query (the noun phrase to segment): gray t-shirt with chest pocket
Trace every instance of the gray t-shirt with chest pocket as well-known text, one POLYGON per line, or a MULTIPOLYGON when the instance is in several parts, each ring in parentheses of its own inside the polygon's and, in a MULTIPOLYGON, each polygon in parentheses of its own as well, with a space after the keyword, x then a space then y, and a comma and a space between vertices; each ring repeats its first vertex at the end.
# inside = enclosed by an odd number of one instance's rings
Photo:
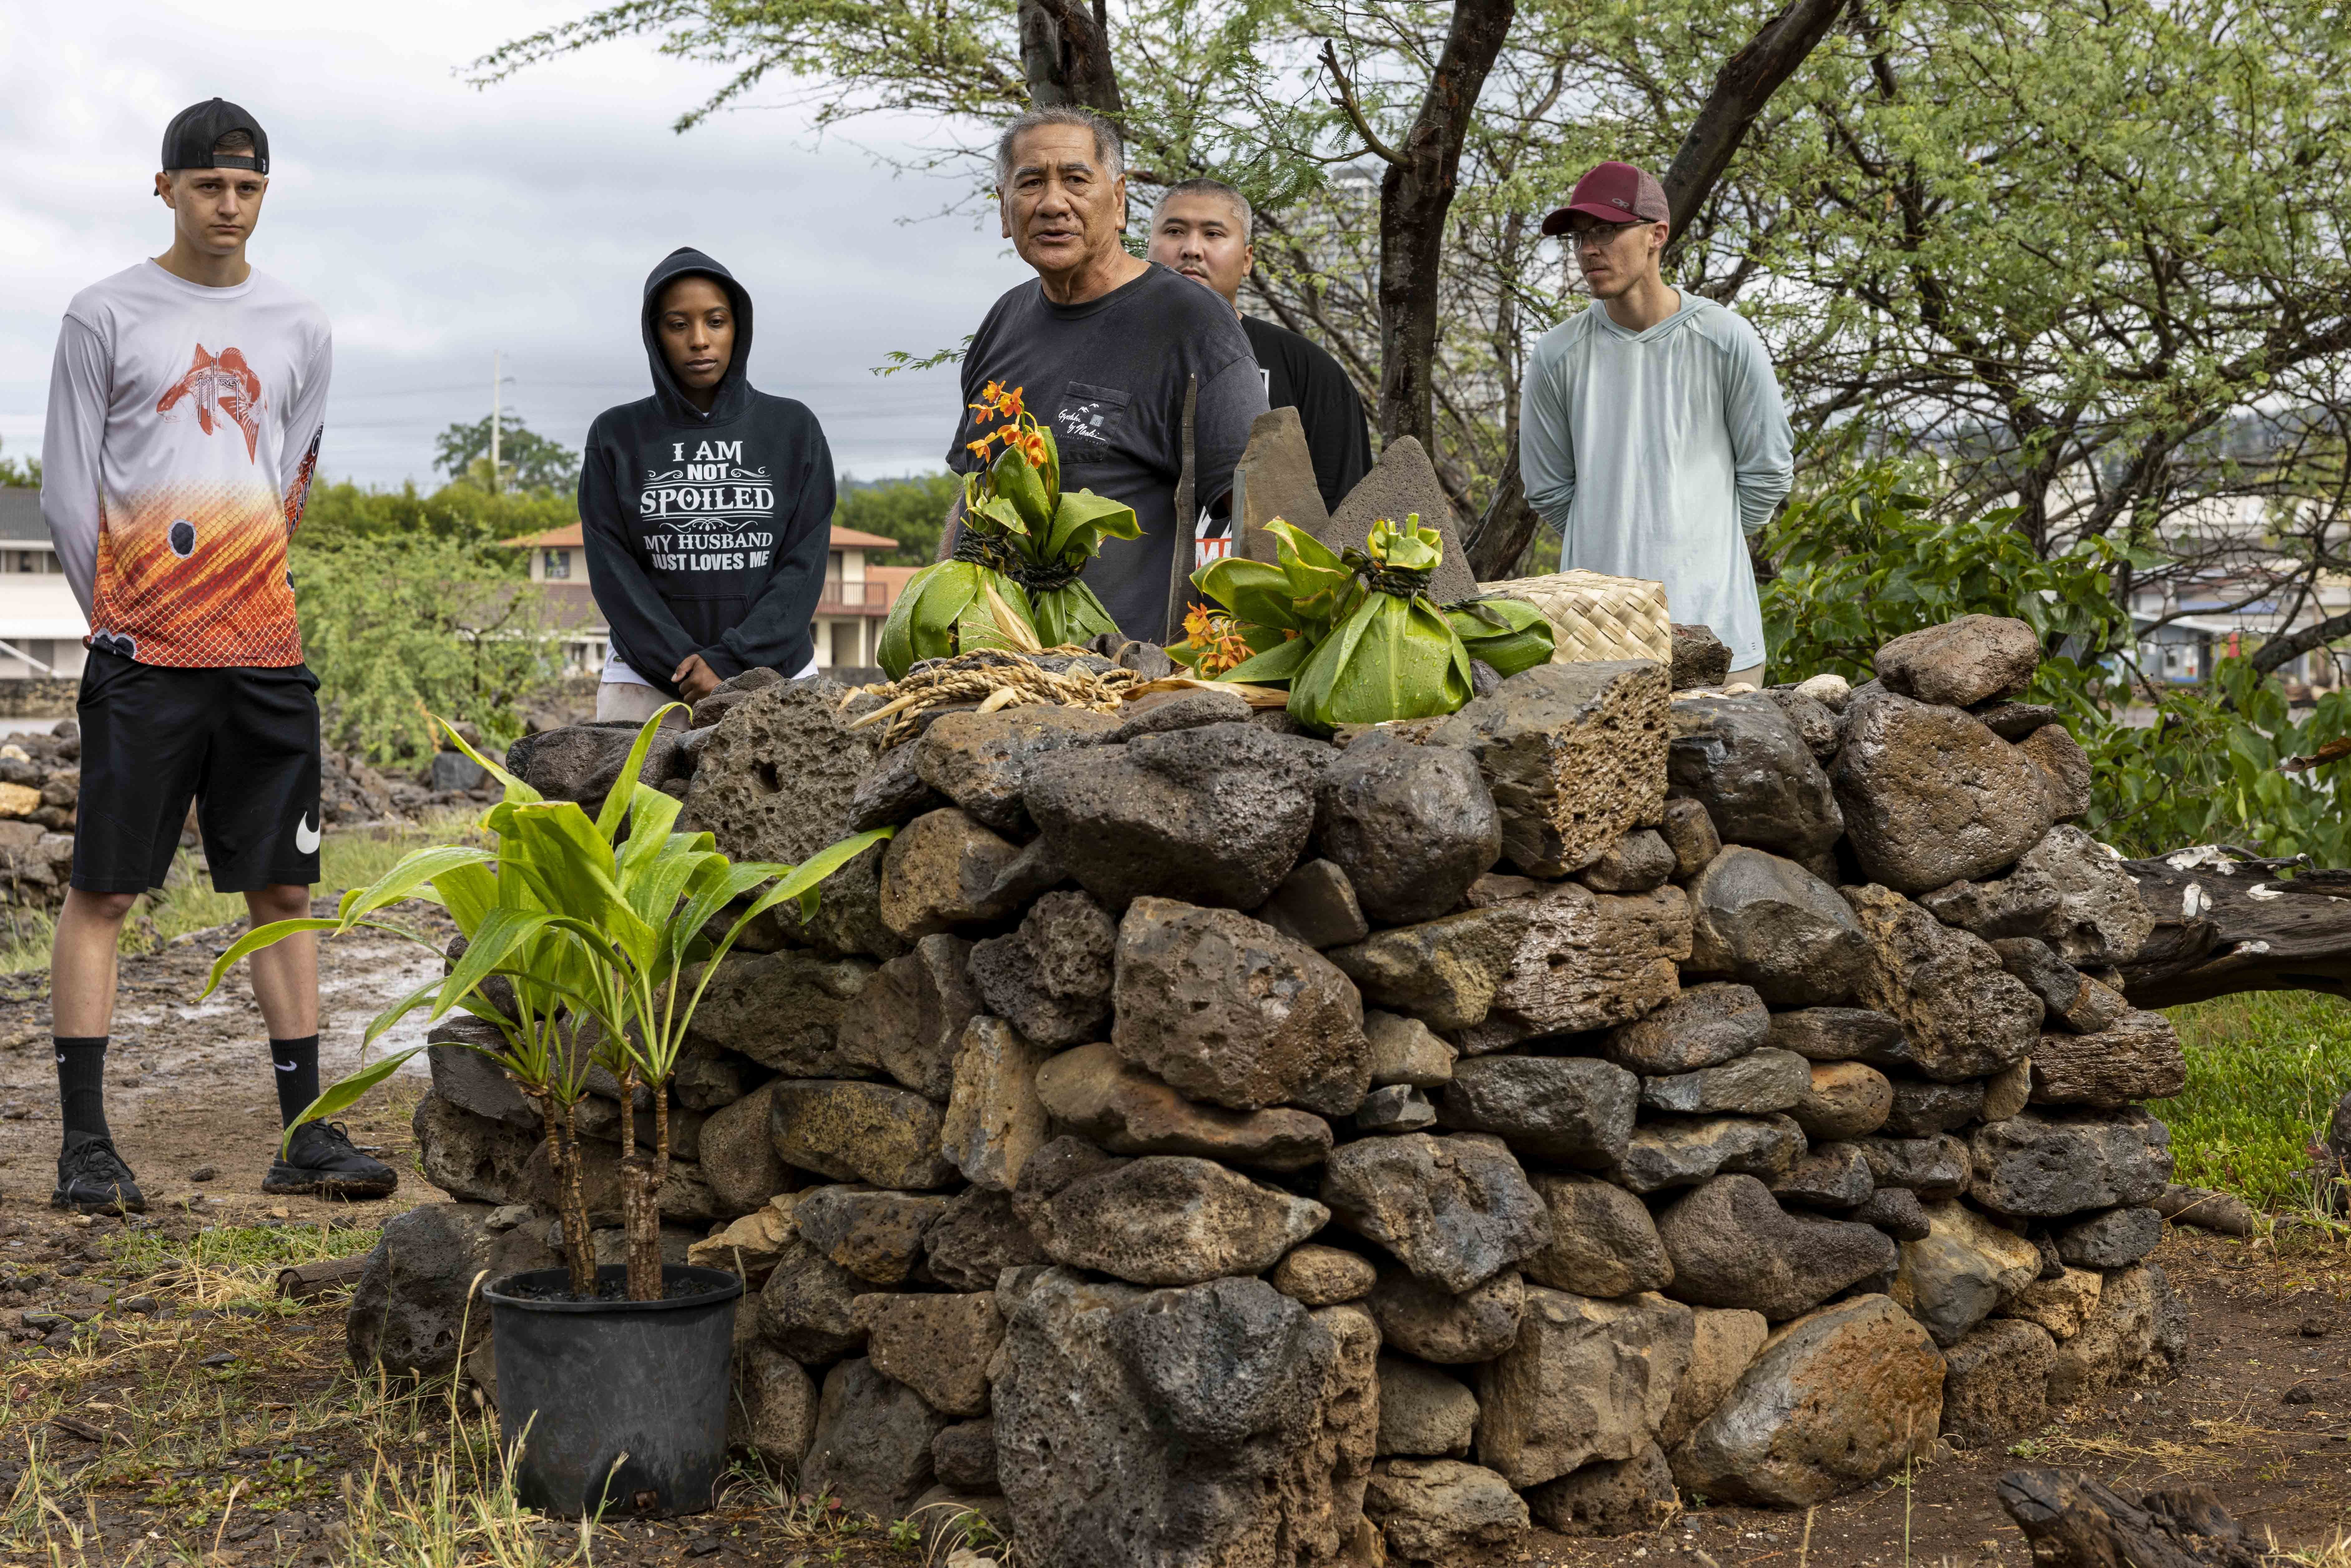
POLYGON ((1073 307, 1052 304, 1033 279, 1008 291, 990 308, 963 361, 964 413, 946 459, 956 473, 973 472, 978 461, 966 445, 981 432, 969 407, 990 381, 1021 390, 1028 408, 1053 433, 1061 460, 1064 490, 1088 489, 1134 507, 1144 532, 1134 540, 1110 539, 1082 575, 1128 637, 1162 641, 1176 539, 1190 543, 1190 519, 1179 529, 1174 501, 1182 465, 1182 411, 1188 377, 1199 379, 1195 417, 1196 499, 1204 507, 1224 500, 1256 415, 1268 411, 1264 383, 1240 321, 1221 298, 1203 286, 1155 264, 1143 276, 1101 298, 1073 307))

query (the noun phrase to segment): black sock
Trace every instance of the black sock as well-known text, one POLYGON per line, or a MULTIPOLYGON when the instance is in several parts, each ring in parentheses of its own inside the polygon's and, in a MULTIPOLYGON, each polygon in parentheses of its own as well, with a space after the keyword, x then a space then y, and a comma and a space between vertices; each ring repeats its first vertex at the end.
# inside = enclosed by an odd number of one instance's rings
POLYGON ((290 1040, 271 1040, 270 1044, 281 1115, 281 1125, 291 1125, 295 1119, 317 1099, 319 1092, 318 1064, 319 1036, 315 1035, 290 1040))
POLYGON ((104 1113, 102 1074, 109 1037, 55 1037, 55 1045, 65 1139, 68 1147, 91 1138, 111 1138, 104 1113))

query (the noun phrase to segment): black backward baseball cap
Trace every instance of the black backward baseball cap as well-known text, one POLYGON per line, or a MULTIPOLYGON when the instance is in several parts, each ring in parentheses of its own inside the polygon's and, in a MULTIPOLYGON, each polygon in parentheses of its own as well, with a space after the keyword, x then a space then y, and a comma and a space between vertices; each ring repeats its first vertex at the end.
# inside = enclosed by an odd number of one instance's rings
POLYGON ((186 108, 172 119, 163 134, 162 169, 166 172, 214 168, 247 169, 266 175, 269 165, 267 137, 255 118, 239 106, 216 97, 186 108), (228 132, 244 131, 254 143, 252 155, 215 153, 213 149, 228 132))

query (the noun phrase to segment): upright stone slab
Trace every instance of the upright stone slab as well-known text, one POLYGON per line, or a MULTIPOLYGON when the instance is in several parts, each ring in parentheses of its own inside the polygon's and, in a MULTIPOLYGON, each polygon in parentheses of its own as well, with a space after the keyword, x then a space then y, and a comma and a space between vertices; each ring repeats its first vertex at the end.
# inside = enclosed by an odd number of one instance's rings
POLYGON ((1364 549, 1374 523, 1384 518, 1401 524, 1416 513, 1422 526, 1438 531, 1444 554, 1432 577, 1427 592, 1440 604, 1473 596, 1479 589, 1454 522, 1450 498, 1418 440, 1404 435, 1387 443, 1373 468, 1340 505, 1318 537, 1332 549, 1364 549))
POLYGON ((1278 408, 1254 418, 1248 444, 1234 469, 1231 507, 1235 553, 1247 559, 1273 562, 1277 558, 1274 538, 1264 525, 1277 519, 1290 523, 1320 540, 1329 535, 1331 521, 1299 414, 1295 408, 1278 408))

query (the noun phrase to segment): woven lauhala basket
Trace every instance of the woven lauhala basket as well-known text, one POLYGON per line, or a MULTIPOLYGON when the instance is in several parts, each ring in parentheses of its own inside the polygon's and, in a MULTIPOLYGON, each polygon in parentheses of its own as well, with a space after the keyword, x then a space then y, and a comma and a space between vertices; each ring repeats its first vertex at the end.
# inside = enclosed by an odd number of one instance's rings
POLYGON ((1660 582, 1615 577, 1583 570, 1569 570, 1540 576, 1480 584, 1481 592, 1525 599, 1541 608, 1554 631, 1554 663, 1647 659, 1671 664, 1672 642, 1665 590, 1660 582))

